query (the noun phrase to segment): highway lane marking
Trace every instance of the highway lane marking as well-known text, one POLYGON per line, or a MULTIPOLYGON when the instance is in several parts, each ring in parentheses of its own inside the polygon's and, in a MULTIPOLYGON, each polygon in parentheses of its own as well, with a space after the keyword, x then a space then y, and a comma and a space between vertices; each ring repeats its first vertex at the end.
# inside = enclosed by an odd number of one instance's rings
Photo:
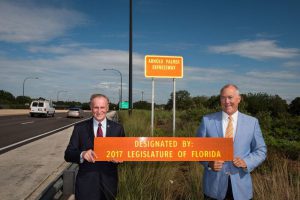
POLYGON ((0 155, 2 151, 16 146, 30 141, 33 140, 40 138, 44 136, 49 135, 54 132, 56 132, 62 130, 63 130, 76 124, 83 121, 91 119, 89 118, 78 121, 62 127, 56 129, 39 135, 32 137, 16 143, 0 148, 0 155))
POLYGON ((34 121, 28 121, 30 122, 26 122, 20 123, 23 125, 27 124, 34 123, 34 121))

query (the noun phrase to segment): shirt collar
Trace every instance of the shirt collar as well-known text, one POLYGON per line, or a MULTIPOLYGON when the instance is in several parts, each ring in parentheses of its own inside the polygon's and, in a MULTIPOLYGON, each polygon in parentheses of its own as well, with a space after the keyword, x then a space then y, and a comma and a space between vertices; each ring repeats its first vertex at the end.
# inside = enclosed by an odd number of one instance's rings
POLYGON ((93 122, 95 126, 99 126, 98 125, 100 122, 101 124, 102 127, 106 127, 107 121, 107 120, 105 117, 104 120, 100 121, 102 122, 97 121, 93 116, 93 122))
MULTIPOLYGON (((231 115, 232 118, 234 122, 236 122, 238 117, 238 111, 235 112, 235 113, 231 115)), ((223 111, 222 112, 222 120, 228 120, 229 115, 223 111)))

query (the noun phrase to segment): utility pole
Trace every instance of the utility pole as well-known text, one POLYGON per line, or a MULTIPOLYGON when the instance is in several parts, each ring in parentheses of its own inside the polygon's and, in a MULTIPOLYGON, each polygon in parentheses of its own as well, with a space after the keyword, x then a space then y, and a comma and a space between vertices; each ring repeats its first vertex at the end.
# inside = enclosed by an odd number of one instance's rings
POLYGON ((110 69, 103 69, 103 71, 112 70, 113 71, 117 71, 115 72, 119 73, 120 77, 120 88, 121 92, 120 90, 119 104, 122 103, 122 74, 119 70, 112 68, 110 69))
POLYGON ((130 0, 130 14, 129 19, 130 17, 129 28, 129 97, 129 102, 128 100, 129 105, 128 112, 130 116, 132 113, 132 0, 130 0))

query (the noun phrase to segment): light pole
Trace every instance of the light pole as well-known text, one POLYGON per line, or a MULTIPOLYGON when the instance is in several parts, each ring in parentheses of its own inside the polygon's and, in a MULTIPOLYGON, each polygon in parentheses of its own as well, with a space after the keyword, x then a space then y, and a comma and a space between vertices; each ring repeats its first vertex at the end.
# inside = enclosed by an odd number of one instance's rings
POLYGON ((120 97, 120 102, 122 102, 122 73, 118 70, 112 68, 110 69, 102 69, 105 71, 110 70, 118 72, 120 75, 121 81, 120 86, 121 90, 120 97))
POLYGON ((59 91, 57 91, 57 100, 56 104, 58 102, 59 98, 59 94, 63 92, 67 92, 69 91, 61 90, 59 91))
POLYGON ((40 79, 37 77, 26 77, 23 82, 23 98, 24 96, 24 91, 25 81, 29 79, 40 79))
POLYGON ((132 48, 133 50, 132 43, 132 0, 130 0, 130 4, 129 24, 129 79, 128 102, 129 103, 128 114, 131 115, 132 111, 132 48))

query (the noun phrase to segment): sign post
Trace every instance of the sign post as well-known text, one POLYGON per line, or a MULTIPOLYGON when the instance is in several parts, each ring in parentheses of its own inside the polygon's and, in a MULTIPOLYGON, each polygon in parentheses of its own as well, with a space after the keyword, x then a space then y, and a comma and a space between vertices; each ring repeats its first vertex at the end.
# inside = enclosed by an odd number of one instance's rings
POLYGON ((151 109, 151 135, 153 138, 154 126, 154 94, 155 96, 154 90, 155 92, 154 78, 152 78, 152 94, 151 109))
POLYGON ((176 97, 175 78, 182 78, 183 76, 183 58, 180 56, 164 56, 150 55, 146 55, 145 58, 145 77, 151 77, 152 79, 152 101, 151 122, 151 136, 153 136, 154 124, 154 78, 173 78, 173 137, 175 137, 176 107, 176 97))
POLYGON ((176 88, 175 78, 173 78, 173 137, 175 137, 175 133, 176 119, 176 90, 175 86, 176 88))

